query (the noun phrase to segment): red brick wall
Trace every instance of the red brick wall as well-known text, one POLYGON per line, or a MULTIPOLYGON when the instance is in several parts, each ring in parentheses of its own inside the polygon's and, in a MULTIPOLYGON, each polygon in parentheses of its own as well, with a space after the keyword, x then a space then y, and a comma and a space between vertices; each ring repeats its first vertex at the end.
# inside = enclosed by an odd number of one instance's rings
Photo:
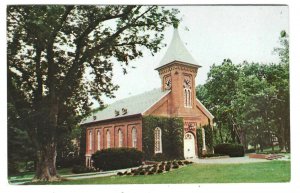
POLYGON ((126 118, 118 120, 114 120, 109 122, 103 122, 95 123, 87 127, 86 142, 86 155, 90 155, 96 152, 97 150, 98 144, 97 131, 100 131, 100 149, 107 148, 107 131, 111 132, 110 133, 110 146, 111 148, 120 146, 119 145, 119 141, 118 130, 121 129, 123 133, 123 147, 132 147, 132 129, 134 126, 137 130, 137 149, 142 151, 142 121, 141 117, 136 117, 132 118, 126 118), (93 139, 92 144, 93 142, 92 150, 89 149, 90 140, 89 135, 89 131, 93 131, 93 139))

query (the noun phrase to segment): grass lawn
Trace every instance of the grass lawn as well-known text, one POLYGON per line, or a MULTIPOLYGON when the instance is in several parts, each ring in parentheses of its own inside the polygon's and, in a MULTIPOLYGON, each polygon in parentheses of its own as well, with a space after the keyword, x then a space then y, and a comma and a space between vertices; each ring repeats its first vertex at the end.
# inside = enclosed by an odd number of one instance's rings
MULTIPOLYGON (((14 176, 9 176, 9 178, 17 179, 28 178, 33 178, 35 173, 36 172, 33 171, 29 172, 23 172, 14 176)), ((65 175, 72 174, 72 168, 61 168, 63 169, 58 169, 57 171, 59 175, 65 175)))
POLYGON ((247 183, 256 182, 286 182, 290 181, 290 161, 272 161, 268 162, 257 163, 237 164, 192 164, 176 170, 167 173, 148 176, 120 176, 102 177, 86 179, 64 181, 51 183, 52 184, 160 184, 195 183, 230 183, 249 182, 247 183))

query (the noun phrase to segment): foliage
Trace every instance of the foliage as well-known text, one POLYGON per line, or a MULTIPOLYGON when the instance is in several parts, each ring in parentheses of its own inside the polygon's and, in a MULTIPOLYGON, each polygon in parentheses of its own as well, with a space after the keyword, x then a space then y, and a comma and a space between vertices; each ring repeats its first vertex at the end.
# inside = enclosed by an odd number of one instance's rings
POLYGON ((72 167, 76 165, 84 165, 84 157, 78 156, 80 155, 75 155, 69 154, 69 155, 65 157, 61 157, 57 158, 57 167, 62 168, 68 168, 72 167))
POLYGON ((224 144, 219 144, 214 147, 214 150, 216 154, 229 155, 231 157, 243 157, 244 155, 244 149, 242 145, 240 144, 230 144, 226 143, 224 144))
POLYGON ((14 106, 9 103, 8 104, 8 145, 8 175, 16 174, 20 172, 21 170, 25 171, 29 168, 27 166, 29 162, 34 160, 35 153, 34 150, 33 145, 25 129, 21 124, 20 126, 18 119, 19 119, 16 115, 16 111, 14 106))
POLYGON ((246 150, 249 144, 255 148, 260 147, 261 151, 266 147, 270 146, 273 147, 273 139, 277 137, 282 151, 289 150, 290 144, 290 136, 289 87, 289 50, 288 35, 283 31, 280 38, 281 48, 274 48, 274 52, 278 54, 280 60, 279 64, 263 64, 243 62, 242 64, 233 64, 231 60, 227 59, 220 65, 213 65, 210 70, 207 81, 204 85, 198 86, 196 92, 197 96, 212 113, 215 117, 216 128, 214 131, 214 137, 215 143, 242 143, 246 150))
POLYGON ((213 153, 215 154, 208 154, 202 155, 202 158, 204 158, 217 157, 224 156, 226 154, 219 154, 213 153))
POLYGON ((112 71, 113 65, 120 64, 125 75, 130 61, 142 57, 145 49, 154 54, 162 47, 163 33, 166 27, 179 22, 176 16, 179 10, 158 6, 136 6, 114 5, 108 6, 66 5, 10 5, 7 9, 7 39, 8 103, 14 107, 19 123, 28 134, 36 153, 36 180, 58 180, 56 173, 55 160, 57 149, 58 141, 63 140, 76 125, 90 112, 91 100, 95 99, 102 105, 102 96, 114 97, 114 92, 119 86, 112 84, 112 71))
POLYGON ((81 165, 74 165, 72 169, 72 173, 77 174, 84 173, 95 172, 95 170, 91 168, 86 167, 81 165))
POLYGON ((202 128, 197 128, 196 130, 197 140, 196 138, 198 147, 197 150, 198 148, 198 156, 201 157, 202 155, 203 144, 203 140, 202 137, 203 139, 202 134, 202 128))
POLYGON ((106 171, 107 170, 111 170, 120 169, 138 166, 142 164, 143 157, 143 153, 140 151, 134 148, 107 148, 109 149, 104 149, 100 151, 98 151, 92 155, 93 165, 95 168, 106 171))
POLYGON ((156 153, 153 157, 153 160, 156 161, 162 161, 169 160, 163 155, 165 154, 160 153, 156 153))
POLYGON ((205 142, 208 149, 213 149, 214 144, 213 137, 213 129, 210 124, 208 125, 203 126, 205 133, 205 142))
POLYGON ((211 128, 210 124, 202 127, 197 128, 196 131, 197 138, 198 152, 198 156, 202 156, 203 143, 202 128, 204 129, 205 135, 205 142, 207 150, 208 153, 213 152, 214 142, 214 135, 212 127, 211 128))
POLYGON ((142 121, 143 127, 142 139, 143 141, 143 150, 145 154, 145 160, 152 160, 155 158, 154 149, 154 129, 158 127, 161 129, 162 135, 162 152, 164 160, 171 159, 183 159, 183 118, 176 118, 172 117, 172 118, 152 116, 145 116, 142 121))

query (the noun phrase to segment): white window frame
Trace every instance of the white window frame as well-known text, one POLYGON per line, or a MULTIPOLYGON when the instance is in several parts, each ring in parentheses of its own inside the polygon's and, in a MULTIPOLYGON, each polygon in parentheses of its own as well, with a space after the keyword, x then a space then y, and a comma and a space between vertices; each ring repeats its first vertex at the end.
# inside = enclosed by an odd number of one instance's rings
POLYGON ((110 148, 111 146, 111 141, 110 137, 111 139, 110 134, 110 130, 107 130, 106 135, 106 144, 107 148, 110 148))
POLYGON ((100 130, 98 130, 97 133, 97 142, 98 142, 97 146, 97 150, 100 150, 101 148, 100 144, 101 140, 100 142, 101 138, 100 130))
POLYGON ((189 108, 193 107, 192 106, 192 93, 191 89, 185 88, 184 89, 184 107, 189 108))
POLYGON ((137 148, 137 130, 134 126, 132 129, 132 146, 133 148, 137 148))
POLYGON ((154 130, 154 151, 155 155, 157 153, 162 153, 162 132, 160 128, 158 127, 157 126, 154 130), (156 148, 158 147, 159 149, 156 148))
POLYGON ((119 148, 123 147, 123 133, 121 129, 119 129, 118 132, 118 140, 119 138, 118 143, 119 141, 118 146, 119 148))
POLYGON ((89 133, 89 149, 91 152, 92 148, 92 139, 93 135, 92 134, 92 130, 90 130, 89 133))

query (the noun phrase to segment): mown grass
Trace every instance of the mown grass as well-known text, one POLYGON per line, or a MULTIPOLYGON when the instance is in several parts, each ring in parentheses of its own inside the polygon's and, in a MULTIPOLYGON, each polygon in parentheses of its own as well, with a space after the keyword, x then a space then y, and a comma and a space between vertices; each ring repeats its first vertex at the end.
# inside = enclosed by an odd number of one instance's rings
POLYGON ((190 183, 243 183, 241 182, 249 183, 282 182, 286 182, 290 181, 290 161, 271 161, 269 162, 256 163, 238 164, 193 164, 167 173, 148 176, 121 176, 101 177, 86 179, 70 180, 58 182, 48 183, 41 183, 44 184, 167 184, 190 183))
MULTIPOLYGON (((28 172, 23 172, 16 175, 10 176, 9 177, 9 178, 18 179, 29 178, 33 178, 35 173, 34 171, 30 171, 28 172)), ((72 172, 72 168, 60 168, 62 169, 58 169, 57 171, 59 175, 64 175, 73 174, 72 172)))

